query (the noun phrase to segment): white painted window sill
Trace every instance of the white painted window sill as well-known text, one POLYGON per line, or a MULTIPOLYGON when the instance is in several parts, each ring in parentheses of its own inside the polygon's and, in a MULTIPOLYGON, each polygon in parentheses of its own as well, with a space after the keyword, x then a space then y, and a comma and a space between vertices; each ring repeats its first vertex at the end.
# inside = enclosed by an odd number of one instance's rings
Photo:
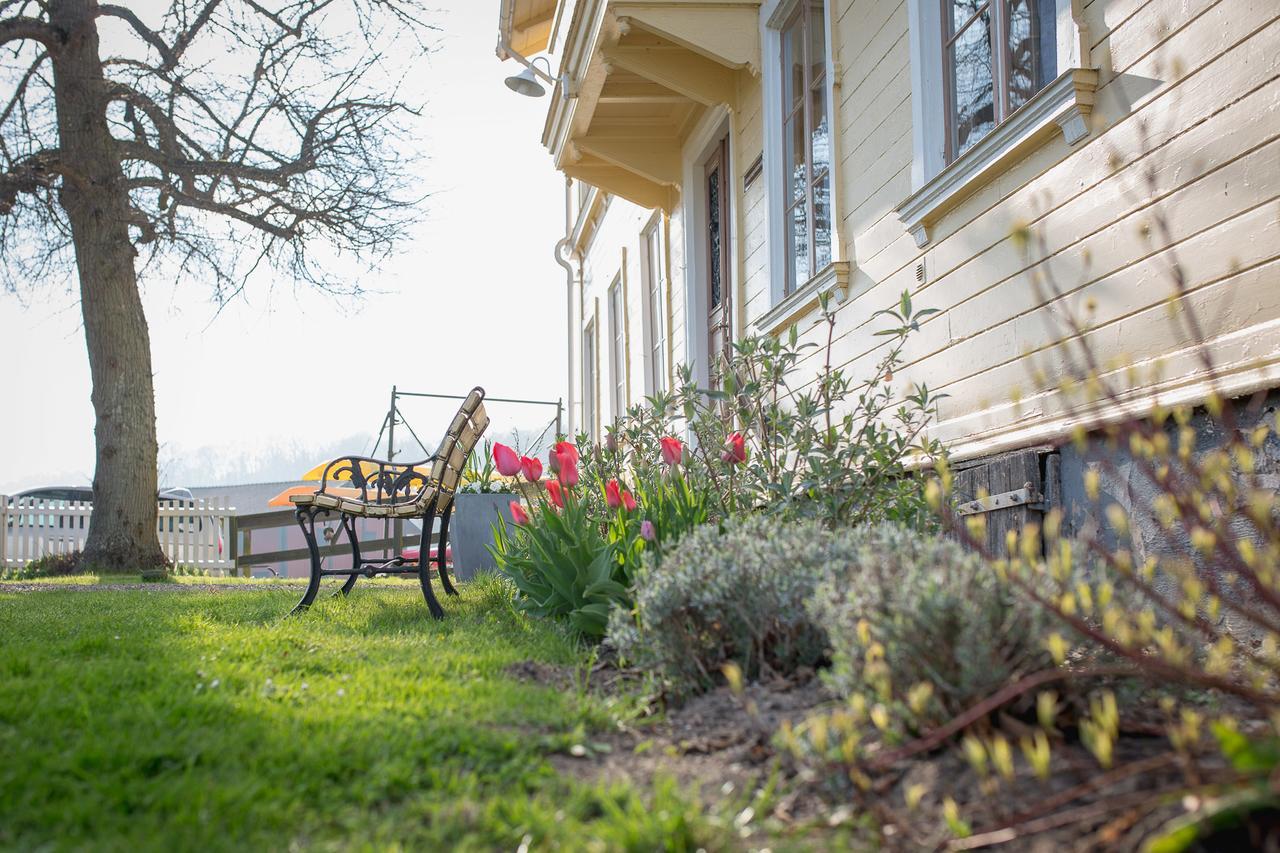
POLYGON ((838 305, 847 297, 849 281, 849 262, 837 261, 829 264, 821 271, 755 321, 754 325, 759 331, 771 335, 775 335, 795 324, 806 314, 818 304, 821 294, 833 290, 832 303, 838 305))
POLYGON ((1070 69, 1059 76, 980 141, 927 182, 896 208, 896 213, 921 248, 930 241, 929 230, 940 216, 1011 160, 1037 145, 1059 128, 1068 144, 1072 146, 1089 135, 1087 119, 1092 110, 1098 75, 1095 69, 1070 69))

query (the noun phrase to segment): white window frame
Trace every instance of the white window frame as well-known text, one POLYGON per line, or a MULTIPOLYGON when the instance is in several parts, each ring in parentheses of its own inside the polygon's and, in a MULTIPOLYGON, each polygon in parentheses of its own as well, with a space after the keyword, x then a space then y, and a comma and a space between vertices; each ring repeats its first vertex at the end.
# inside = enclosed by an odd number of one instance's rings
POLYGON ((594 316, 585 323, 582 333, 582 397, 583 403, 582 432, 592 440, 596 434, 596 415, 598 387, 597 372, 596 321, 594 316))
POLYGON ((606 292, 608 308, 610 359, 610 400, 612 417, 615 422, 625 413, 628 403, 626 307, 622 273, 618 272, 606 292))
POLYGON ((661 214, 656 212, 641 233, 641 263, 643 330, 646 397, 668 390, 667 355, 669 329, 666 289, 667 283, 666 252, 667 247, 661 214))
POLYGON ((839 298, 843 298, 848 273, 844 247, 840 180, 841 162, 840 133, 836 108, 839 70, 834 62, 837 53, 831 17, 831 0, 825 0, 823 10, 826 51, 826 106, 831 137, 831 262, 822 270, 811 270, 808 282, 796 282, 793 292, 786 294, 788 232, 786 218, 787 205, 783 129, 782 30, 803 0, 765 0, 761 7, 762 85, 764 128, 764 170, 769 226, 770 310, 754 322, 762 330, 773 331, 816 302, 818 294, 834 287, 840 288, 839 298))
POLYGON ((930 242, 929 228, 940 214, 964 196, 978 182, 1059 128, 1069 146, 1089 136, 1088 116, 1091 112, 1098 74, 1080 59, 1085 50, 1072 11, 1072 0, 1056 0, 1056 56, 1058 77, 952 162, 945 163, 947 121, 944 91, 946 77, 943 62, 943 17, 941 0, 907 0, 911 62, 913 147, 912 174, 912 195, 896 208, 900 218, 922 248, 930 242))

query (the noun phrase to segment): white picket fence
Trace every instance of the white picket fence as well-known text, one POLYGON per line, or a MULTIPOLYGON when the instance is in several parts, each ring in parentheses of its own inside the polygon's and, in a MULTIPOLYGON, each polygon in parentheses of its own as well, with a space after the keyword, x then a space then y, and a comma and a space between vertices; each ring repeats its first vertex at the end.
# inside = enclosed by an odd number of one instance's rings
MULTIPOLYGON (((0 495, 0 566, 20 567, 45 555, 68 553, 82 549, 91 524, 93 504, 87 502, 26 498, 8 498, 0 495)), ((184 501, 161 501, 158 507, 159 517, 157 534, 160 547, 174 564, 214 571, 229 571, 234 569, 233 537, 235 508, 227 505, 226 499, 215 498, 184 501)))

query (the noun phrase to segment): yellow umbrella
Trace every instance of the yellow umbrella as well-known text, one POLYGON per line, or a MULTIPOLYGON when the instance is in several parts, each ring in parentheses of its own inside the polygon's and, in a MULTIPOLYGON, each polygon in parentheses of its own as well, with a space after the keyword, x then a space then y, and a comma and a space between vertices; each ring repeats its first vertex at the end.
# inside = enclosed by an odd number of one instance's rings
MULTIPOLYGON (((319 481, 324 477, 326 469, 333 463, 330 461, 319 464, 307 472, 300 478, 305 481, 319 481)), ((350 465, 343 465, 341 471, 331 474, 331 479, 341 481, 351 481, 350 465)), ((360 462, 362 474, 367 477, 377 472, 378 468, 377 464, 365 461, 360 462)), ((422 466, 415 466, 414 470, 425 476, 430 476, 430 469, 422 466)), ((404 466, 389 466, 392 470, 401 471, 405 470, 404 466)))

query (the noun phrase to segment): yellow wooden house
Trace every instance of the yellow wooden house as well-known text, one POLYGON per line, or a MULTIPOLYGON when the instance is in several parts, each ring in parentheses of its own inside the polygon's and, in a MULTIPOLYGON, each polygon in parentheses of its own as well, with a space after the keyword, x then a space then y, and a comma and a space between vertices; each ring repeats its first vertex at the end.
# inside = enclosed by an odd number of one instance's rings
POLYGON ((876 313, 910 290, 917 306, 939 309, 909 343, 902 379, 946 393, 935 432, 962 462, 1032 447, 1040 459, 1072 429, 1075 416, 1062 397, 1064 316, 1089 314, 1089 342, 1123 387, 1134 400, 1195 401, 1206 392, 1204 367, 1170 317, 1194 306, 1226 392, 1244 394, 1280 386, 1280 2, 1270 0, 500 0, 498 54, 536 81, 548 105, 542 141, 567 179, 565 236, 555 251, 566 269, 573 426, 595 436, 624 408, 672 382, 674 364, 691 363, 701 377, 727 341, 748 334, 814 330, 819 293, 830 292, 838 308, 836 360, 856 374, 879 358, 876 313), (1171 301, 1170 261, 1176 258, 1186 276, 1183 295, 1171 301))

